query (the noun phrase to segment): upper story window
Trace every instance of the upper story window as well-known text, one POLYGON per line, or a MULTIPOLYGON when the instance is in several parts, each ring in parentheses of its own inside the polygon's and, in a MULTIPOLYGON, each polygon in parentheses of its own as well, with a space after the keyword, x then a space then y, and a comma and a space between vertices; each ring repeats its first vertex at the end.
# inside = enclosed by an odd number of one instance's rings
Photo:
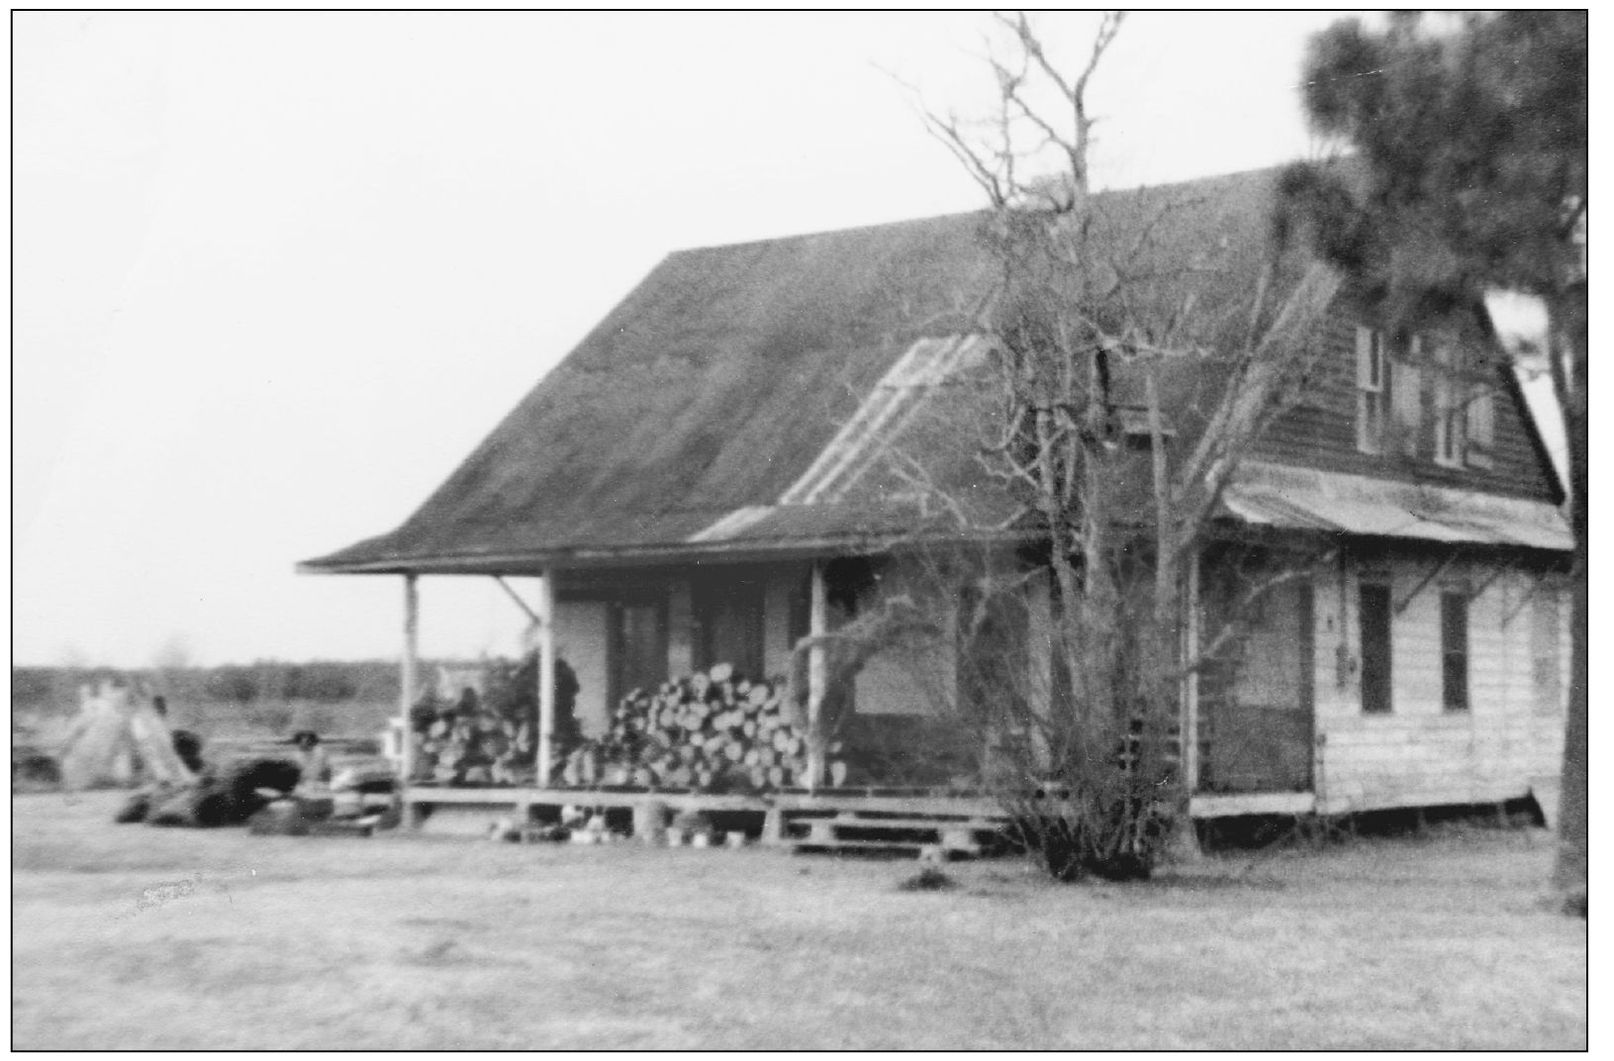
POLYGON ((1384 331, 1360 326, 1356 334, 1356 447, 1361 452, 1375 455, 1392 454, 1429 459, 1450 467, 1491 468, 1495 437, 1494 389, 1479 360, 1465 355, 1465 348, 1447 337, 1412 336, 1404 348, 1393 348, 1384 331), (1424 377, 1429 377, 1430 406, 1426 411, 1424 377), (1432 431, 1424 426, 1432 418, 1432 431))
POLYGON ((1379 330, 1363 327, 1357 329, 1356 353, 1357 369, 1357 407, 1356 430, 1358 451, 1371 454, 1399 453, 1416 457, 1419 448, 1423 422, 1422 391, 1417 361, 1421 354, 1420 340, 1414 336, 1404 359, 1393 358, 1388 337, 1379 330))
POLYGON ((1356 377, 1357 390, 1356 443, 1359 451, 1371 454, 1384 454, 1390 395, 1389 377, 1390 371, 1384 334, 1374 329, 1359 327, 1356 334, 1356 377))
POLYGON ((1448 340, 1437 343, 1434 348, 1433 412, 1436 463, 1452 467, 1491 468, 1494 443, 1494 390, 1479 359, 1469 356, 1464 347, 1448 340))

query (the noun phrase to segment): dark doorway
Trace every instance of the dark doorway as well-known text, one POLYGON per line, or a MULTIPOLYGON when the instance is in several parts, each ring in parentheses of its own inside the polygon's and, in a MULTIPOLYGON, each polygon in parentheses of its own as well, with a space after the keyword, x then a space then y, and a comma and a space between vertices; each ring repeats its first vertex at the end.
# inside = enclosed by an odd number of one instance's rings
MULTIPOLYGON (((1312 787, 1316 654, 1314 593, 1311 584, 1301 583, 1277 588, 1243 617, 1242 633, 1200 672, 1199 701, 1200 791, 1219 793, 1250 793, 1306 791, 1312 787)), ((1226 620, 1213 605, 1209 610, 1218 622, 1226 620)), ((1226 593, 1239 594, 1238 588, 1221 587, 1226 593)))
POLYGON ((695 584, 693 606, 695 625, 695 666, 703 671, 719 663, 731 663, 738 675, 754 679, 764 677, 764 584, 761 574, 735 572, 706 577, 695 584))
POLYGON ((1389 713, 1392 709, 1391 592, 1387 585, 1363 583, 1360 588, 1359 603, 1361 653, 1361 687, 1362 711, 1369 713, 1389 713))
POLYGON ((654 690, 668 679, 668 628, 665 597, 647 598, 610 601, 608 610, 609 622, 608 667, 610 678, 609 703, 614 707, 632 689, 654 690))

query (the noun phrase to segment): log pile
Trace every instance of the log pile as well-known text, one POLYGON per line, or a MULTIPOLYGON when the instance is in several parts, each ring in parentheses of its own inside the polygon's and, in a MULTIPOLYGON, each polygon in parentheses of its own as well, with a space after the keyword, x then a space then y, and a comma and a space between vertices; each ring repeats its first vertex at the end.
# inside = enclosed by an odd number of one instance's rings
MULTIPOLYGON (((808 785, 806 727, 797 725, 784 680, 755 680, 736 675, 730 665, 720 664, 708 671, 664 683, 656 690, 632 690, 614 711, 605 737, 582 743, 564 760, 560 783, 573 787, 624 786, 657 790, 691 790, 701 792, 764 792, 808 785)), ((831 762, 831 779, 844 779, 845 765, 831 762)), ((832 756, 841 749, 838 744, 830 746, 832 756)))
MULTIPOLYGON (((417 703, 412 713, 415 747, 413 781, 452 785, 529 785, 535 782, 536 733, 538 722, 537 684, 538 658, 534 652, 518 663, 503 661, 491 664, 484 680, 485 694, 465 686, 457 692, 433 690, 417 703)), ((579 683, 564 659, 556 659, 556 743, 563 748, 576 744, 575 701, 579 683)))

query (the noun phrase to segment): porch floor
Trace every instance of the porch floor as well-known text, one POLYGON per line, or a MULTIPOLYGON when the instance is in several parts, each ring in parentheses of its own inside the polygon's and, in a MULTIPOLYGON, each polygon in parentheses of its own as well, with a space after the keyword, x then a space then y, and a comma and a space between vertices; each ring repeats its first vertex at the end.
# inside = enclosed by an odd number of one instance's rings
MULTIPOLYGON (((867 788, 825 789, 813 794, 803 790, 788 790, 763 796, 741 794, 521 787, 488 787, 464 788, 409 786, 402 796, 410 820, 434 806, 471 806, 506 808, 525 814, 527 808, 575 805, 592 808, 627 809, 656 802, 676 811, 739 811, 854 812, 878 814, 989 818, 1002 818, 1001 804, 979 793, 954 795, 867 788)), ((1191 797, 1190 812, 1194 819, 1263 814, 1306 814, 1316 810, 1316 795, 1310 791, 1227 795, 1201 794, 1191 797)))

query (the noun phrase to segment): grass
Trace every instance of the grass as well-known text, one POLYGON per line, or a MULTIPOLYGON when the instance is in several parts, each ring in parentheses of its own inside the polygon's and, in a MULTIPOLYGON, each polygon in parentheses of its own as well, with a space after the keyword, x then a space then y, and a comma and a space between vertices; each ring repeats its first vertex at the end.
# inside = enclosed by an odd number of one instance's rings
POLYGON ((13 1046, 18 1049, 619 1048, 1584 1048, 1587 1044, 1587 923, 1550 914, 1537 905, 1552 853, 1545 832, 1485 830, 1258 856, 1219 856, 1146 885, 1056 885, 1017 859, 951 865, 949 891, 901 891, 915 864, 790 856, 776 852, 497 844, 430 835, 305 839, 108 825, 116 794, 13 798, 13 1046))

